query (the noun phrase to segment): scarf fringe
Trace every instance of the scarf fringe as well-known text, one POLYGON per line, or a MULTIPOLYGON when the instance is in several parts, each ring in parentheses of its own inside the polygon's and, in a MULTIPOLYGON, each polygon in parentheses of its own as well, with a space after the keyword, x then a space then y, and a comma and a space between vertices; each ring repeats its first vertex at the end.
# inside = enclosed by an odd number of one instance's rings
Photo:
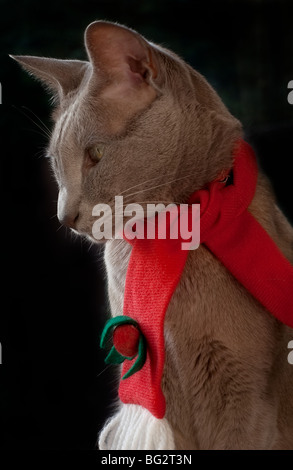
POLYGON ((121 408, 118 413, 107 422, 100 434, 98 443, 100 450, 175 450, 175 446, 174 442, 173 433, 169 424, 165 418, 161 419, 156 418, 146 409, 138 405, 132 404, 122 404, 121 408))

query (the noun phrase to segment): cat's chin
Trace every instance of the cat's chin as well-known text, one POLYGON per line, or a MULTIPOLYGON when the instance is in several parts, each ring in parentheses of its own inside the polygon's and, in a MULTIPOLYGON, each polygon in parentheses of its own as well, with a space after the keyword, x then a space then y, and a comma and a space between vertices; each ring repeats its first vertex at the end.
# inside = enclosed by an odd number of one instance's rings
POLYGON ((82 232, 79 232, 73 229, 72 230, 76 235, 84 237, 85 239, 91 243, 94 243, 98 245, 103 245, 109 240, 104 238, 99 240, 92 236, 94 235, 82 232))
POLYGON ((97 240, 97 239, 93 237, 93 235, 84 231, 78 230, 71 228, 70 227, 70 232, 75 236, 79 238, 80 237, 87 241, 91 243, 92 244, 103 245, 109 240, 105 239, 97 240))

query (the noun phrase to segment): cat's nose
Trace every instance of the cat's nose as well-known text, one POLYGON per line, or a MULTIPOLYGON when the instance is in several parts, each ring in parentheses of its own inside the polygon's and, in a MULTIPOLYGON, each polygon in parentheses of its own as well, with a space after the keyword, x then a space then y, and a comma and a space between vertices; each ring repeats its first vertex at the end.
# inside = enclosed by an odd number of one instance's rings
POLYGON ((75 229, 79 215, 79 213, 77 213, 72 214, 64 214, 60 217, 59 215, 58 218, 59 220, 62 225, 75 229))
POLYGON ((62 187, 59 192, 58 198, 57 211, 57 216, 61 224, 71 228, 76 229, 77 221, 79 217, 79 205, 75 203, 69 196, 67 189, 64 187, 62 187))

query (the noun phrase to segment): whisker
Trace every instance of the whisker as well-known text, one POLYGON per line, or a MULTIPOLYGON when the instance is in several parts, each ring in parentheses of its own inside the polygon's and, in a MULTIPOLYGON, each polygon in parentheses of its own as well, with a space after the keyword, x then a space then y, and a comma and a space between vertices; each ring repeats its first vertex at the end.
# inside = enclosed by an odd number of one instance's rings
POLYGON ((193 174, 189 174, 182 177, 167 181, 167 182, 162 183, 159 185, 149 187, 138 191, 133 193, 129 194, 126 195, 125 198, 138 194, 145 191, 155 189, 166 185, 171 184, 175 182, 189 177, 189 178, 194 176, 193 174))
POLYGON ((98 377, 106 371, 111 365, 112 364, 110 364, 106 366, 100 373, 95 376, 98 377))
MULTIPOLYGON (((160 178, 163 176, 161 175, 159 175, 159 176, 151 178, 151 179, 143 181, 132 186, 120 192, 119 196, 124 194, 128 191, 137 187, 143 185, 160 178)), ((190 163, 192 164, 186 165, 185 170, 189 172, 189 171, 194 168, 194 163, 190 163)), ((176 181, 193 175, 189 173, 188 174, 173 181, 176 181)), ((170 173, 165 175, 166 177, 171 176, 174 172, 170 173)), ((163 183, 163 184, 167 184, 170 182, 165 182, 167 183, 163 183)), ((128 196, 128 194, 125 195, 128 196)))
POLYGON ((89 253, 92 248, 94 244, 94 242, 92 241, 90 241, 87 251, 89 253))
POLYGON ((126 192, 137 187, 143 185, 141 184, 146 184, 159 178, 161 178, 161 174, 160 176, 155 177, 148 180, 146 180, 142 182, 128 188, 121 192, 119 195, 123 195, 126 192))
MULTIPOLYGON (((29 128, 30 132, 34 132, 35 133, 42 136, 43 138, 44 136, 44 131, 45 130, 41 129, 42 128, 38 126, 41 131, 41 132, 35 129, 30 129, 29 128)), ((33 124, 37 125, 36 123, 33 124)), ((46 137, 48 137, 47 134, 46 137)), ((33 120, 32 122, 34 122, 33 120)))
MULTIPOLYGON (((42 131, 42 134, 41 134, 44 138, 44 136, 48 139, 52 138, 51 137, 51 132, 45 127, 40 126, 40 124, 38 123, 30 116, 26 113, 20 108, 14 105, 11 105, 20 112, 34 124, 42 131)), ((25 108, 24 105, 23 108, 25 108)))
MULTIPOLYGON (((156 200, 148 200, 146 201, 136 201, 132 204, 173 204, 178 205, 182 204, 182 202, 174 201, 156 200)), ((124 208, 128 206, 130 204, 126 202, 121 206, 124 208)))
POLYGON ((23 108, 32 113, 41 124, 43 126, 43 130, 46 131, 46 135, 51 136, 51 131, 47 126, 34 112, 35 111, 33 111, 25 106, 22 106, 23 108))
POLYGON ((35 155, 36 158, 39 159, 43 159, 44 157, 45 151, 42 147, 42 149, 38 150, 35 155))
MULTIPOLYGON (((183 203, 178 201, 164 200, 146 200, 144 201, 137 201, 133 204, 168 204, 166 205, 172 204, 179 205, 183 203)), ((123 209, 124 209, 130 204, 128 203, 123 203, 120 207, 123 209)), ((109 220, 107 219, 111 219, 113 214, 108 214, 110 215, 106 218, 105 219, 105 223, 109 220)), ((113 211, 115 208, 114 203, 112 203, 111 208, 113 211)))

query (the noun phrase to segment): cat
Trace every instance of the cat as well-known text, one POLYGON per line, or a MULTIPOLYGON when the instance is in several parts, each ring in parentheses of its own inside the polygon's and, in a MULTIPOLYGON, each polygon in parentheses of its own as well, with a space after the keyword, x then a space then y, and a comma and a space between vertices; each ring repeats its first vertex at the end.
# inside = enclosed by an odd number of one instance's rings
MULTIPOLYGON (((24 68, 48 87, 55 98, 54 127, 48 149, 48 153, 59 186, 58 215, 60 222, 92 240, 93 206, 98 203, 108 203, 114 210, 114 196, 123 194, 127 203, 139 203, 144 207, 149 202, 184 203, 192 193, 212 181, 225 169, 233 167, 232 150, 235 142, 243 136, 242 125, 230 113, 215 91, 201 75, 170 50, 149 42, 135 31, 115 23, 96 21, 88 26, 85 33, 85 44, 89 61, 63 60, 25 56, 14 57, 24 68)), ((182 277, 170 303, 165 320, 165 337, 166 359, 162 384, 167 405, 166 416, 173 430, 176 449, 293 449, 293 367, 287 362, 288 342, 293 336, 292 330, 281 323, 261 307, 203 244, 196 250, 190 251, 182 277)), ((277 206, 270 183, 260 169, 255 194, 249 210, 265 229, 289 261, 293 262, 293 229, 277 206)), ((113 317, 122 314, 125 278, 132 247, 123 240, 108 240, 105 244, 105 262, 108 280, 108 293, 113 317)))

